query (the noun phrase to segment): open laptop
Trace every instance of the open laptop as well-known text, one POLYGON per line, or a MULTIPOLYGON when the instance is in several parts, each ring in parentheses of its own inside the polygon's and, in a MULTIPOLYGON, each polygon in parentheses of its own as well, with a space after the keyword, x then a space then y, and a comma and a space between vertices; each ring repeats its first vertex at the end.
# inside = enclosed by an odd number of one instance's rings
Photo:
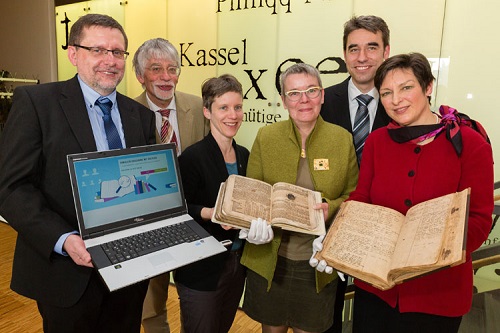
POLYGON ((208 233, 188 215, 179 170, 175 144, 159 144, 116 150, 84 153, 68 155, 67 158, 80 233, 91 256, 94 266, 111 292, 121 288, 225 251, 226 247, 208 233), (159 232, 166 236, 165 240, 159 240, 159 232), (127 245, 131 235, 137 238, 127 245), (144 237, 153 235, 152 242, 144 237), (117 257, 116 251, 123 252, 117 257), (152 249, 158 245, 160 249, 152 249))

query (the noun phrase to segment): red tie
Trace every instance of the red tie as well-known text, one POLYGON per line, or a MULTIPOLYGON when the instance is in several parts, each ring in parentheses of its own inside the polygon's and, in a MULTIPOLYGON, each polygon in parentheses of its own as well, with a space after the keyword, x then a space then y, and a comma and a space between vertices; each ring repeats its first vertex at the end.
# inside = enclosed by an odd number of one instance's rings
POLYGON ((175 143, 177 147, 178 145, 177 140, 175 132, 170 124, 169 120, 169 116, 171 111, 170 109, 161 109, 157 111, 162 115, 162 123, 160 135, 161 137, 162 143, 175 143))

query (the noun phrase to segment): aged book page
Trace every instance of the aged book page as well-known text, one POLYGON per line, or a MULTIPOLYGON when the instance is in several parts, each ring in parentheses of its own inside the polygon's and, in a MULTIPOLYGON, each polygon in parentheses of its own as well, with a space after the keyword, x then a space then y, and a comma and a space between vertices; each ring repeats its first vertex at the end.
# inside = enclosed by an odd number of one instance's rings
POLYGON ((464 243, 468 213, 468 198, 470 189, 437 198, 416 205, 408 211, 406 217, 394 210, 379 206, 353 201, 343 203, 323 243, 323 250, 315 256, 327 261, 332 267, 365 281, 383 290, 391 288, 395 283, 445 267, 461 263, 465 260, 464 243))
POLYGON ((323 242, 323 251, 317 255, 318 259, 324 259, 334 267, 341 271, 354 276, 354 272, 376 276, 387 276, 402 223, 404 219, 403 215, 395 211, 380 206, 372 205, 367 210, 367 204, 355 201, 349 201, 343 203, 323 242))
POLYGON ((271 217, 272 225, 280 226, 285 229, 299 231, 303 229, 307 229, 311 231, 316 231, 316 234, 325 234, 324 222, 324 218, 322 210, 312 209, 316 203, 321 203, 321 196, 319 192, 311 191, 307 189, 286 183, 276 183, 273 187, 271 217), (298 229, 293 228, 293 226, 298 227, 298 229))
POLYGON ((222 211, 224 216, 228 216, 248 222, 248 228, 252 220, 260 217, 268 221, 272 220, 270 219, 272 186, 264 182, 246 177, 232 175, 226 180, 225 184, 226 189, 223 197, 222 206, 222 211))
POLYGON ((251 220, 239 218, 232 217, 231 215, 224 216, 222 209, 222 204, 224 199, 226 187, 226 182, 221 183, 219 191, 214 208, 213 213, 211 220, 217 223, 224 224, 239 228, 244 228, 249 229, 251 222, 251 220), (224 222, 221 221, 224 220, 224 222))
POLYGON ((264 219, 270 224, 285 229, 299 232, 319 235, 325 233, 324 219, 322 210, 313 208, 316 203, 321 203, 321 197, 320 193, 285 183, 277 183, 273 186, 262 181, 232 174, 221 186, 212 218, 213 222, 230 225, 240 228, 249 228, 252 220, 260 217, 264 219))
POLYGON ((413 266, 418 271, 435 265, 446 266, 463 262, 463 252, 455 250, 462 247, 465 235, 466 223, 468 214, 467 203, 469 191, 463 191, 456 194, 439 197, 422 203, 409 210, 406 216, 406 222, 402 228, 399 241, 395 251, 398 255, 394 257, 389 278, 397 282, 405 279, 409 273, 410 277, 414 272, 409 272, 413 266), (451 207, 445 210, 441 207, 451 207), (443 223, 436 223, 436 221, 443 221, 443 223))

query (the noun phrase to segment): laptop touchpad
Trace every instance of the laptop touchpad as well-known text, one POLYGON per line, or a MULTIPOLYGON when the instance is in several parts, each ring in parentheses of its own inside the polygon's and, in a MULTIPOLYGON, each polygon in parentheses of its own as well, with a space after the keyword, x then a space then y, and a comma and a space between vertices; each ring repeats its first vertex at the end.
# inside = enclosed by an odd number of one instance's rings
POLYGON ((168 262, 174 260, 174 259, 171 254, 167 253, 163 253, 161 254, 155 255, 148 258, 151 264, 155 265, 153 266, 158 266, 163 265, 168 262))

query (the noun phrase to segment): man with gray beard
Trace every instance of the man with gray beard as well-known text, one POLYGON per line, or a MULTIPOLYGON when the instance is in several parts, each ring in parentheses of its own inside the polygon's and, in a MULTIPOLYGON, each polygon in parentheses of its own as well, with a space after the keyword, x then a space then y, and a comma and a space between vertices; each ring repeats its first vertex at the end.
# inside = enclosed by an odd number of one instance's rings
MULTIPOLYGON (((135 100, 152 110, 156 114, 157 143, 167 143, 172 142, 176 144, 178 156, 187 147, 200 140, 209 132, 209 123, 203 115, 202 101, 200 97, 176 91, 177 85, 181 70, 180 58, 176 49, 170 42, 162 38, 149 39, 142 44, 134 55, 133 64, 137 78, 144 88, 144 92, 135 100)), ((170 279, 170 273, 165 273, 150 280, 149 286, 143 307, 142 324, 146 333, 168 333, 170 330, 167 319, 166 304, 170 279)))

